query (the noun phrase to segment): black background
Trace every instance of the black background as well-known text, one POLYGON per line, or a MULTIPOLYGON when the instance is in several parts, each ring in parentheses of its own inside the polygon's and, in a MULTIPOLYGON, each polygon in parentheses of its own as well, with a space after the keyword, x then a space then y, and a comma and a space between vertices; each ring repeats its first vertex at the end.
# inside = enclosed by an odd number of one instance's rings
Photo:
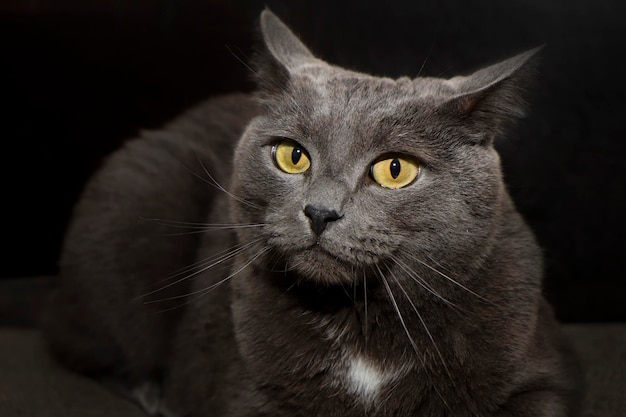
POLYGON ((0 4, 0 102, 2 242, 0 275, 8 277, 54 274, 64 228, 82 186, 104 156, 143 128, 155 128, 196 102, 213 94, 251 89, 250 74, 241 61, 249 60, 256 18, 266 4, 294 29, 316 54, 334 64, 383 76, 422 75, 449 77, 488 65, 529 48, 545 44, 528 115, 509 136, 499 142, 506 178, 515 201, 537 235, 546 255, 546 292, 561 319, 568 321, 626 321, 624 258, 626 254, 626 163, 625 93, 626 89, 626 3, 617 0, 367 1, 348 0, 282 1, 209 0, 45 1, 3 0, 0 4))

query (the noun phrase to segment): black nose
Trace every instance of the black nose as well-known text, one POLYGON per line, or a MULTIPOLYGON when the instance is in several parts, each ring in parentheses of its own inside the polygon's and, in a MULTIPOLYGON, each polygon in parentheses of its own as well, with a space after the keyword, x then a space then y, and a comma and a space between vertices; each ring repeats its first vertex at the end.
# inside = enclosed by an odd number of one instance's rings
POLYGON ((320 236, 325 229, 328 222, 335 221, 341 218, 341 215, 335 210, 328 209, 323 207, 318 207, 311 205, 306 205, 304 209, 304 213, 310 220, 311 228, 316 235, 320 236))

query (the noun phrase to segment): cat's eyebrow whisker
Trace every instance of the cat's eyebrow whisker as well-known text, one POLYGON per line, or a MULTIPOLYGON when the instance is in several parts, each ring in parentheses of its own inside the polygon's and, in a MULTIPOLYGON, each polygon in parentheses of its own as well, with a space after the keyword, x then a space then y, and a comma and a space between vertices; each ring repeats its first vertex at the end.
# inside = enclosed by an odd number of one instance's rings
POLYGON ((431 333, 422 316, 419 312, 413 301, 402 285, 398 279, 390 269, 390 273, 392 278, 400 289, 409 303, 416 314, 433 346, 436 352, 439 357, 444 368, 448 376, 452 379, 452 376, 445 360, 431 333))
POLYGON ((223 192, 235 200, 250 207, 257 209, 260 209, 261 207, 257 205, 234 195, 227 190, 216 181, 214 177, 210 175, 205 166, 196 152, 194 152, 195 155, 202 168, 209 178, 208 179, 200 175, 190 168, 181 162, 182 167, 196 177, 215 188, 223 192))
MULTIPOLYGON (((239 244, 220 252, 213 256, 207 259, 199 261, 170 275, 167 280, 175 278, 181 275, 185 275, 182 278, 151 291, 136 297, 132 299, 133 301, 144 298, 173 286, 191 278, 235 256, 250 247, 263 240, 259 238, 245 244, 239 244)), ((151 300, 149 301, 145 301, 144 304, 149 304, 164 300, 151 300)))
POLYGON ((244 199, 234 195, 227 190, 211 175, 206 166, 198 154, 194 152, 197 159, 199 163, 205 174, 206 174, 210 181, 204 181, 209 184, 228 195, 228 196, 241 203, 249 206, 256 209, 260 209, 261 207, 244 199))
MULTIPOLYGON (((253 68, 238 55, 227 45, 225 45, 227 49, 242 65, 259 79, 273 86, 277 90, 281 90, 282 88, 277 82, 270 78, 266 78, 262 77, 260 73, 253 68)), ((297 109, 301 115, 306 116, 306 114, 298 103, 294 98, 289 95, 285 95, 290 101, 297 109)))
MULTIPOLYGON (((242 58, 234 52, 231 46, 225 45, 226 49, 249 71, 256 76, 260 80, 267 82, 272 85, 278 89, 280 89, 280 85, 277 82, 270 78, 270 79, 262 77, 260 73, 257 71, 242 58)), ((239 52, 244 55, 240 50, 239 52)))
POLYGON ((419 77, 421 74, 432 52, 434 46, 434 42, 432 42, 428 52, 419 70, 416 77, 419 77))
POLYGON ((385 288, 391 302, 396 312, 401 324, 412 347, 416 353, 421 362, 424 367, 425 365, 425 360, 418 348, 413 338, 410 333, 403 317, 400 311, 399 307, 388 282, 383 273, 378 265, 375 265, 376 268, 385 288))

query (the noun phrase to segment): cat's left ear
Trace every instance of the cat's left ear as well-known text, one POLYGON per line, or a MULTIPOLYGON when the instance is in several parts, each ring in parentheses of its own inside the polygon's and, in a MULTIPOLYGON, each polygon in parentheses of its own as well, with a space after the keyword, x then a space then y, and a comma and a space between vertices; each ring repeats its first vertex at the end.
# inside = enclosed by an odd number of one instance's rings
POLYGON ((317 65, 327 65, 325 62, 315 57, 293 32, 272 12, 267 7, 260 15, 260 33, 262 37, 261 51, 256 55, 255 64, 259 87, 263 90, 276 93, 283 89, 293 73, 304 66, 317 65))
POLYGON ((501 62, 477 71, 470 76, 456 77, 446 81, 456 92, 442 104, 442 108, 464 119, 464 125, 470 129, 470 137, 481 143, 491 143, 496 135, 503 133, 507 126, 524 116, 525 103, 525 93, 535 72, 538 52, 543 48, 539 47, 527 51, 501 62))

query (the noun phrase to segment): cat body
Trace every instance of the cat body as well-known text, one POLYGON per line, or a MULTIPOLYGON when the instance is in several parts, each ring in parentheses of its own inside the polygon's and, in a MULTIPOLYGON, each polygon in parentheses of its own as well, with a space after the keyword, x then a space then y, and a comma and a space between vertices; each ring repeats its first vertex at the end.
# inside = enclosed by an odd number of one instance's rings
POLYGON ((60 286, 51 297, 44 324, 52 349, 67 365, 122 386, 151 413, 165 415, 222 416, 575 416, 577 410, 578 388, 576 363, 541 292, 541 251, 506 191, 493 141, 522 112, 523 92, 535 50, 466 76, 447 80, 424 78, 390 80, 334 67, 318 59, 268 10, 260 18, 265 47, 255 65, 259 90, 254 96, 236 95, 212 99, 157 132, 147 132, 110 157, 84 190, 68 232, 62 258, 60 286))

